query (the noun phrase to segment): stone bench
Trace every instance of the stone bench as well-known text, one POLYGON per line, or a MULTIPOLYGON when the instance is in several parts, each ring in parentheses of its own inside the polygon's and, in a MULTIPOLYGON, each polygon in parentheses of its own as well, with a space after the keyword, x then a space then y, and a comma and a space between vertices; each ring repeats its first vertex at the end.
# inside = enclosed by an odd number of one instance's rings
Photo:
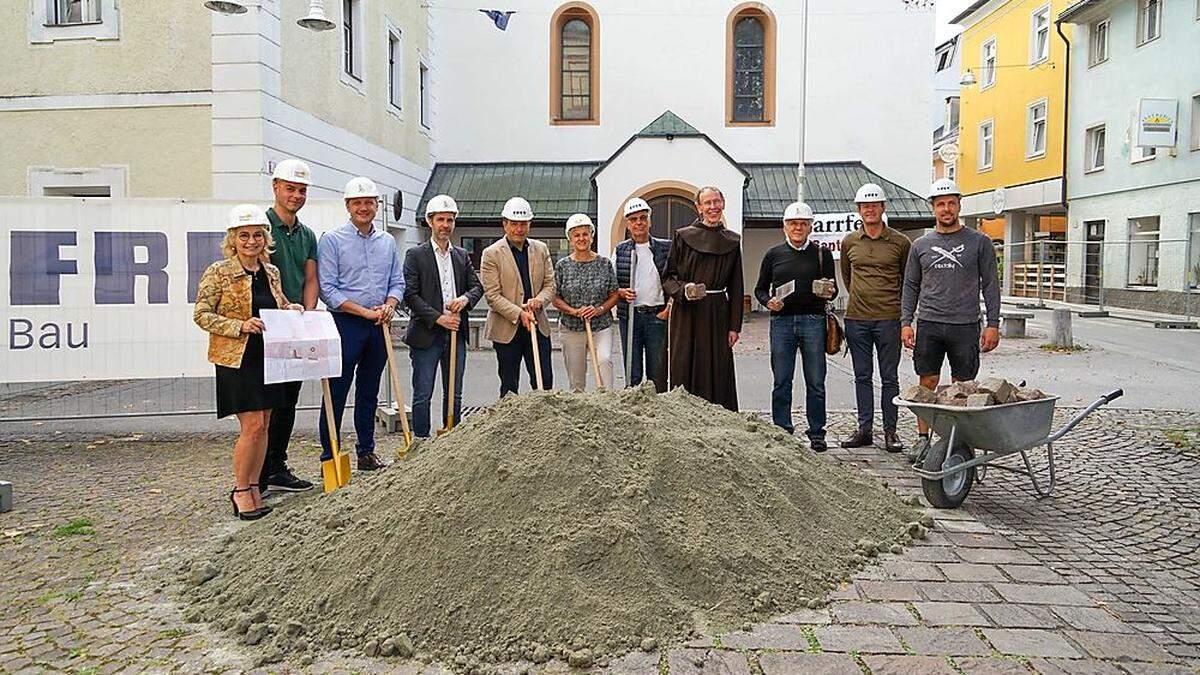
POLYGON ((1026 337, 1026 320, 1034 317, 1034 313, 1016 312, 1001 312, 1001 333, 1003 338, 1022 338, 1026 337))

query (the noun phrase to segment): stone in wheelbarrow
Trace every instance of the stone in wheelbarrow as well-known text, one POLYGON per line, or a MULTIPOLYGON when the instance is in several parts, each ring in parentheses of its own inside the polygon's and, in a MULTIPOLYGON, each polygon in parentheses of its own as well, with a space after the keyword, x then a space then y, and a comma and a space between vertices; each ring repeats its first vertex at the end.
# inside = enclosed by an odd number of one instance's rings
POLYGON ((997 403, 997 401, 992 393, 986 392, 981 390, 980 393, 970 395, 966 397, 966 407, 985 407, 993 405, 997 403))
MULTIPOLYGON (((1003 378, 989 378, 984 380, 978 385, 978 393, 990 393, 996 404, 1003 404, 1015 401, 1017 393, 1017 387, 1003 378)), ((969 401, 968 406, 973 406, 969 401)))
POLYGON ((937 394, 932 390, 920 385, 914 385, 903 392, 901 396, 903 400, 919 403, 936 403, 938 399, 937 394))

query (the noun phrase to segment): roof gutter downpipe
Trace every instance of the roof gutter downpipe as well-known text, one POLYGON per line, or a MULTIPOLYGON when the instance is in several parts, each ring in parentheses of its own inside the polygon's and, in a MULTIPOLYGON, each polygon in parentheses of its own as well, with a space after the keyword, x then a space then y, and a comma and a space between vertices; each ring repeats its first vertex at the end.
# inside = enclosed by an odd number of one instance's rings
POLYGON ((1070 61, 1071 43, 1062 31, 1062 22, 1060 18, 1055 20, 1055 30, 1065 45, 1064 70, 1064 98, 1062 148, 1062 168, 1060 201, 1065 211, 1068 207, 1068 180, 1067 169, 1068 165, 1069 123, 1070 61))

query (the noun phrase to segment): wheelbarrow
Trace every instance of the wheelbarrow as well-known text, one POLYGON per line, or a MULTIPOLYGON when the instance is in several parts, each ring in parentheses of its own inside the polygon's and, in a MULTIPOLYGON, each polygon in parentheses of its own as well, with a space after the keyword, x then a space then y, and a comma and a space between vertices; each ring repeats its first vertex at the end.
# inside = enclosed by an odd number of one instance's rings
POLYGON ((1098 408, 1123 395, 1123 390, 1117 389, 1101 397, 1079 412, 1061 428, 1050 433, 1057 396, 984 407, 966 407, 912 402, 896 397, 893 403, 908 408, 921 420, 928 424, 936 436, 926 453, 913 463, 914 472, 921 477, 923 493, 931 505, 938 508, 956 508, 963 503, 977 479, 981 479, 989 466, 1028 476, 1039 499, 1049 497, 1056 481, 1053 444, 1098 408), (1044 444, 1047 453, 1048 479, 1044 487, 1032 468, 1027 452, 1044 444), (1015 454, 1021 454, 1025 469, 995 462, 1015 454))

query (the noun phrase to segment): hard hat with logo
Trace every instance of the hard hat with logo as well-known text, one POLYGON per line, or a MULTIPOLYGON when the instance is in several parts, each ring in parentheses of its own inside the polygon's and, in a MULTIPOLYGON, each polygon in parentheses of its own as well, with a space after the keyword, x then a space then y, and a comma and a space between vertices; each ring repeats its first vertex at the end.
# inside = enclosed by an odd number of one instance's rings
POLYGON ((856 204, 879 202, 887 202, 886 197, 882 188, 878 185, 874 183, 866 183, 860 187, 856 193, 855 200, 856 204))
POLYGON ((260 207, 255 204, 238 204, 231 210, 227 229, 231 230, 240 227, 250 225, 256 225, 269 227, 269 221, 266 212, 260 207))
POLYGON ((565 232, 569 237, 572 230, 581 227, 588 227, 591 233, 595 233, 595 228, 594 224, 588 215, 583 213, 575 213, 566 220, 565 232))
POLYGON ((273 180, 279 180, 306 185, 311 185, 311 172, 308 165, 303 161, 296 159, 287 159, 278 163, 275 168, 272 175, 273 180))
POLYGON ((635 213, 642 211, 649 211, 652 209, 644 199, 637 197, 629 199, 625 204, 623 214, 626 218, 635 213))
POLYGON ((814 214, 812 208, 804 202, 793 202, 786 207, 783 218, 784 221, 800 219, 812 221, 814 218, 814 214))
POLYGON ((528 201, 521 197, 511 197, 505 204, 502 211, 501 217, 506 220, 518 222, 528 222, 533 220, 533 213, 530 205, 528 201))
POLYGON ((958 186, 954 181, 947 178, 942 178, 933 182, 930 188, 929 199, 932 200, 938 197, 943 196, 952 195, 961 197, 961 193, 958 186))
POLYGON ((433 214, 438 213, 450 213, 457 215, 459 210, 454 199, 447 195, 441 194, 432 198, 427 202, 425 210, 425 217, 428 218, 433 214))
POLYGON ((365 177, 357 177, 352 179, 346 184, 344 192, 344 199, 350 199, 364 197, 378 198, 380 195, 377 185, 373 180, 365 177))

